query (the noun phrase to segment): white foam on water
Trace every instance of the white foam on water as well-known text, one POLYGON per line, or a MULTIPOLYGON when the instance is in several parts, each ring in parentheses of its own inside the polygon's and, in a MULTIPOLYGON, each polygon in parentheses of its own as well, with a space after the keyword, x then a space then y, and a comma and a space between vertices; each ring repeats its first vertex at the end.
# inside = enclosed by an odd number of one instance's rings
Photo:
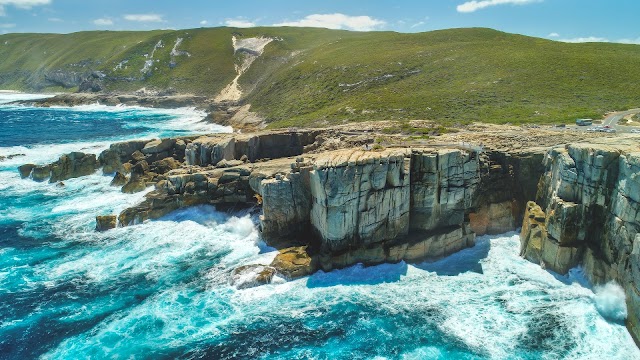
POLYGON ((4 104, 16 101, 26 101, 33 100, 50 98, 55 95, 41 94, 33 94, 14 92, 16 93, 8 92, 0 92, 0 104, 4 104))
MULTIPOLYGON (((234 130, 230 127, 204 122, 206 112, 192 108, 162 109, 145 108, 137 106, 109 106, 97 105, 84 105, 73 107, 51 107, 60 111, 106 112, 128 117, 125 127, 136 128, 144 127, 148 129, 145 133, 128 136, 124 135, 98 141, 85 142, 81 141, 61 144, 48 144, 29 146, 0 147, 0 156, 6 156, 20 154, 26 155, 0 161, 0 170, 7 167, 18 166, 27 163, 34 163, 38 164, 55 161, 60 155, 74 151, 81 151, 87 153, 98 154, 114 142, 136 139, 151 139, 170 135, 173 136, 195 134, 220 133, 230 133, 234 130), (167 118, 156 118, 157 115, 167 115, 167 118)), ((9 108, 6 104, 3 108, 9 108)))

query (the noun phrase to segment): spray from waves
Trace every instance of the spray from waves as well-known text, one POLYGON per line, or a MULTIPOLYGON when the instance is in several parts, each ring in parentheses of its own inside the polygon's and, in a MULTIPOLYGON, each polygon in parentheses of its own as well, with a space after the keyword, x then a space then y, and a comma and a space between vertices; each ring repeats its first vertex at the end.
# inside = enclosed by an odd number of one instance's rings
POLYGON ((627 317, 626 295, 623 288, 615 282, 610 282, 601 286, 596 286, 594 289, 594 299, 595 305, 598 311, 603 317, 612 321, 623 322, 627 317))

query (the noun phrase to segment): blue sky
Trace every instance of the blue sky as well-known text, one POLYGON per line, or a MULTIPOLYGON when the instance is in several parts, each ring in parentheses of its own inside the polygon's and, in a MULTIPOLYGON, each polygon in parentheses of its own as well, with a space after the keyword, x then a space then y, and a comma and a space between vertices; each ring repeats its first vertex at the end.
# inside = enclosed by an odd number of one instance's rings
POLYGON ((182 1, 158 0, 0 0, 0 33, 17 32, 47 32, 64 33, 87 30, 136 30, 225 26, 236 26, 240 27, 281 25, 338 28, 361 31, 372 30, 390 30, 402 32, 418 32, 457 27, 488 27, 509 32, 566 41, 602 41, 640 43, 640 28, 637 16, 640 12, 640 0, 381 0, 330 0, 316 1, 284 0, 186 0, 182 1))

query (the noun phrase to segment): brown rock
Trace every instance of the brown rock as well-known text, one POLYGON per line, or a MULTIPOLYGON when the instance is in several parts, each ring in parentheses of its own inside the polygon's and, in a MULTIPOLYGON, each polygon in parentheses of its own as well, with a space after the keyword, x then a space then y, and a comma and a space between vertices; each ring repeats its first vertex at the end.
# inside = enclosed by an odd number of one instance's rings
POLYGON ((121 190, 123 193, 127 193, 131 194, 143 191, 146 189, 147 185, 145 180, 143 179, 137 179, 133 180, 133 179, 123 186, 121 190))
POLYGON ((145 160, 146 156, 141 151, 137 150, 131 155, 131 157, 135 162, 137 162, 145 160))
POLYGON ((30 176, 32 171, 37 165, 33 164, 25 164, 18 167, 18 168, 21 178, 26 178, 30 176))
POLYGON ((122 186, 126 184, 127 183, 127 179, 125 175, 120 172, 116 172, 116 173, 113 179, 110 184, 112 186, 122 186))
POLYGON ((55 163, 50 164, 51 172, 50 182, 52 183, 63 180, 89 175, 93 173, 98 166, 98 162, 94 154, 87 154, 80 152, 73 152, 61 156, 55 163))
POLYGON ((49 165, 46 165, 42 166, 38 166, 34 167, 31 176, 34 181, 38 181, 39 182, 44 181, 50 178, 51 174, 51 169, 49 165))
POLYGON ((108 215, 104 216, 96 216, 96 230, 99 231, 105 231, 111 229, 116 228, 117 224, 117 219, 116 215, 108 215))
POLYGON ((152 171, 158 174, 163 174, 180 167, 180 162, 172 157, 167 157, 163 159, 153 162, 150 167, 151 171, 152 171))
POLYGON ((278 273, 289 279, 294 279, 310 275, 317 270, 316 262, 307 252, 307 246, 300 247, 294 247, 281 250, 271 264, 272 267, 275 268, 278 273))

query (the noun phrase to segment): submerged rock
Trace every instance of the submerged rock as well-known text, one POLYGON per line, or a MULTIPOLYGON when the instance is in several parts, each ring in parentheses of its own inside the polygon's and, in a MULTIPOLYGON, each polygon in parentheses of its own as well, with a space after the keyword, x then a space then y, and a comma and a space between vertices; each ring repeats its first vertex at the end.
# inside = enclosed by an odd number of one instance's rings
POLYGON ((270 266, 262 265, 247 265, 236 268, 232 273, 230 279, 230 284, 239 289, 244 289, 269 284, 272 280, 276 273, 276 269, 270 266))

